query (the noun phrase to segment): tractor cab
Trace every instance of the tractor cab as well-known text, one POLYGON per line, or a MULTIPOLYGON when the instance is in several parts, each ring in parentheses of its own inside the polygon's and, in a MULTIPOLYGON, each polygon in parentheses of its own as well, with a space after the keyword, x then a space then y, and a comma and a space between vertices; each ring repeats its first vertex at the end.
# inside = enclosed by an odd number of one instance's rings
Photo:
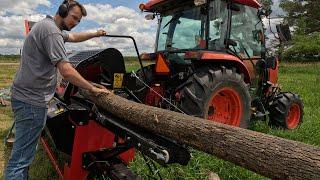
POLYGON ((262 21, 258 15, 258 8, 260 5, 255 1, 235 1, 232 3, 222 0, 217 0, 199 3, 197 0, 181 1, 177 0, 173 1, 168 0, 166 1, 150 1, 149 3, 140 5, 142 10, 152 13, 159 18, 159 22, 155 52, 158 53, 167 54, 167 60, 173 63, 188 63, 188 59, 195 59, 202 60, 204 54, 210 52, 210 59, 220 59, 222 54, 231 55, 241 60, 258 59, 262 57, 265 49, 262 21))

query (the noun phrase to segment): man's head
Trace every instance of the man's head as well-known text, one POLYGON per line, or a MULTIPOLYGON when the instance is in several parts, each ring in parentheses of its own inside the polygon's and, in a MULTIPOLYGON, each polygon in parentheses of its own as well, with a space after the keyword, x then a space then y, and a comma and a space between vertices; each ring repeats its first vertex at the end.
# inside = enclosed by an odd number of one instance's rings
POLYGON ((72 0, 65 0, 60 6, 56 14, 62 18, 61 24, 60 24, 63 30, 65 30, 69 31, 73 28, 81 21, 82 17, 87 15, 86 9, 85 9, 83 5, 82 5, 76 1, 72 0))

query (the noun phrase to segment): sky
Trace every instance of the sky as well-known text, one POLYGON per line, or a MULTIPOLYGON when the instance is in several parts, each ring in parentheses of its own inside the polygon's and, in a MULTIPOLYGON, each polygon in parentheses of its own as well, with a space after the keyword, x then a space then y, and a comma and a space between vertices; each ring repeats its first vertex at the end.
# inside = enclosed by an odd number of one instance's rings
MULTIPOLYGON (((87 10, 88 15, 84 17, 78 26, 71 31, 74 32, 78 32, 87 31, 91 32, 100 29, 105 29, 108 34, 116 35, 128 35, 132 36, 136 39, 139 49, 143 52, 151 52, 154 50, 154 46, 156 27, 156 20, 150 21, 145 20, 144 16, 147 15, 140 11, 138 7, 140 3, 147 1, 145 0, 79 0, 79 2, 83 4, 87 10)), ((45 15, 54 15, 56 12, 62 0, 0 0, 0 54, 19 54, 25 38, 24 20, 39 21, 45 17, 45 15)), ((103 38, 97 38, 81 43, 66 43, 67 51, 78 50, 99 49, 103 48, 114 47, 120 49, 120 51, 134 51, 132 41, 114 39, 102 37, 103 38)))
MULTIPOLYGON (((148 0, 79 0, 79 2, 83 4, 87 10, 88 15, 82 19, 81 23, 77 27, 72 30, 72 32, 79 32, 86 31, 91 32, 100 29, 106 30, 108 34, 115 35, 129 35, 135 37, 140 52, 153 52, 156 33, 156 20, 145 20, 145 13, 141 13, 138 7, 140 3, 144 3, 148 0)), ((0 54, 19 54, 25 37, 24 20, 39 21, 45 17, 45 15, 54 15, 56 12, 62 0, 0 0, 0 54)), ((66 43, 66 47, 68 51, 77 50, 99 49, 113 47, 119 49, 122 53, 126 54, 134 52, 133 45, 131 41, 121 39, 103 38, 96 38, 80 43, 66 43)), ((274 0, 275 6, 273 7, 275 14, 281 14, 281 10, 277 8, 279 0, 274 0)), ((272 20, 273 23, 278 20, 272 20)))

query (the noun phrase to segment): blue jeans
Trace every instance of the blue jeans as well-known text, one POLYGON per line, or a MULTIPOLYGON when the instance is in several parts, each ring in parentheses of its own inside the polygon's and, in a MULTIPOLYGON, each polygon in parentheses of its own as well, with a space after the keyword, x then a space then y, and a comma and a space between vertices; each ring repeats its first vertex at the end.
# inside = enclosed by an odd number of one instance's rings
POLYGON ((43 107, 34 106, 12 98, 12 107, 14 118, 16 131, 15 134, 15 139, 12 150, 11 155, 6 168, 4 178, 6 180, 23 180, 28 179, 28 167, 32 162, 34 158, 36 152, 36 148, 42 131, 44 127, 47 115, 47 108, 43 107))

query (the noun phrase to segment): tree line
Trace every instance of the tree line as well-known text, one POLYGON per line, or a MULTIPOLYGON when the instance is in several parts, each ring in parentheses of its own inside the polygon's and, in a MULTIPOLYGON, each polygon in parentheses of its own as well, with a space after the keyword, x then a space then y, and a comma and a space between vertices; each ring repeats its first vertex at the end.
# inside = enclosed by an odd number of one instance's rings
POLYGON ((19 61, 20 59, 20 55, 4 55, 0 54, 0 61, 19 61))
MULTIPOLYGON (((278 53, 281 57, 281 59, 288 61, 320 61, 320 1, 312 0, 280 0, 280 6, 285 12, 283 23, 289 25, 291 32, 292 36, 292 40, 286 43, 282 44, 278 47, 278 53)), ((273 0, 259 0, 265 8, 270 9, 273 4, 273 0)), ((272 15, 275 16, 275 14, 272 15)))

